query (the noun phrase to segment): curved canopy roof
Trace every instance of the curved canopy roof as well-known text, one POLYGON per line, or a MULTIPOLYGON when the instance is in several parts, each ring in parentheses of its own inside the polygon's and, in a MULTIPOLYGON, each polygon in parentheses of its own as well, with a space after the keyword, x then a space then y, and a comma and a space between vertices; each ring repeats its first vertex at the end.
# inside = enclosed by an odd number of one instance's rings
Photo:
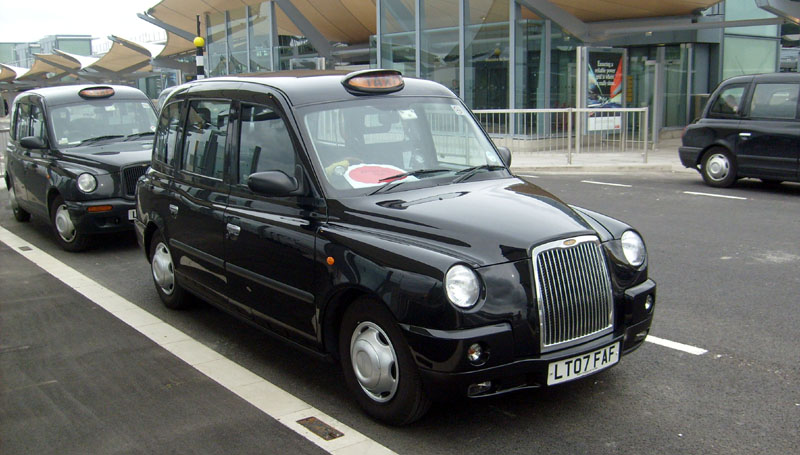
POLYGON ((141 44, 113 35, 108 38, 112 40, 112 45, 108 52, 97 60, 91 67, 97 69, 112 72, 141 71, 148 71, 152 69, 150 62, 151 58, 159 54, 163 50, 164 45, 141 44))
POLYGON ((28 72, 28 68, 23 68, 5 64, 0 63, 0 82, 12 82, 15 78, 23 76, 24 74, 28 72))

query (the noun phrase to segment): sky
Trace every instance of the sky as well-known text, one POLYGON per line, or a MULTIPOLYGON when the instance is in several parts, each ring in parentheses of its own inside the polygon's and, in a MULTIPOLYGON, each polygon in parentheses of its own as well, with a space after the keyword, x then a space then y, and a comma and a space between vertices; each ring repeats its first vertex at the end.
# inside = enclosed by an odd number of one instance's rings
POLYGON ((157 33, 162 30, 135 16, 156 5, 161 0, 0 0, 0 42, 35 42, 48 35, 65 34, 81 34, 104 39, 113 34, 128 39, 134 39, 140 35, 157 33))

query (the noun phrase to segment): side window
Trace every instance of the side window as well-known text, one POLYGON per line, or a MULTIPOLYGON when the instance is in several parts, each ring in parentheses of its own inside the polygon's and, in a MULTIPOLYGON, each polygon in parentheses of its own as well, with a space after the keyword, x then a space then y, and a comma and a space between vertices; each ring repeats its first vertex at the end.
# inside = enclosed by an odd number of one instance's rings
POLYGON ((797 112, 798 91, 800 85, 788 83, 764 83, 762 84, 757 84, 754 91, 750 107, 750 117, 755 118, 788 119, 795 119, 797 112))
POLYGON ((47 135, 45 125, 45 117, 42 108, 36 105, 32 105, 31 108, 30 131, 30 135, 43 139, 45 140, 47 135))
POLYGON ((162 110, 155 139, 154 154, 153 159, 162 163, 172 166, 174 165, 176 142, 180 121, 181 103, 177 102, 169 105, 162 110))
POLYGON ((240 138, 239 143, 239 175, 238 179, 239 183, 245 184, 250 174, 257 172, 279 170, 290 176, 294 176, 297 161, 295 152, 289 132, 284 121, 274 110, 269 107, 243 104, 242 108, 240 138))
POLYGON ((740 112, 742 99, 746 85, 737 85, 727 87, 721 91, 719 95, 715 100, 709 112, 713 114, 736 115, 740 112))
POLYGON ((201 101, 197 100, 191 102, 189 107, 186 126, 183 153, 183 169, 189 172, 215 178, 222 179, 224 170, 225 149, 230 112, 230 103, 225 101, 201 101))
POLYGON ((15 137, 19 140, 25 137, 30 136, 30 104, 21 103, 17 105, 17 110, 16 117, 17 121, 15 131, 15 137))

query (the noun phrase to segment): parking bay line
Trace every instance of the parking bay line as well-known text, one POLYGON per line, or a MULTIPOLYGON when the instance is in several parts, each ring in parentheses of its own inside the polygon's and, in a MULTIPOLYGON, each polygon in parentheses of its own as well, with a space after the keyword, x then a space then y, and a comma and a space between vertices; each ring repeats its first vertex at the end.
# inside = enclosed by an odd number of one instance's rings
POLYGON ((633 185, 624 184, 612 183, 595 181, 587 180, 582 180, 581 183, 584 183, 598 185, 612 186, 619 187, 631 188, 632 186, 633 185))
POLYGON ((322 412, 206 346, 89 278, 0 226, 0 241, 67 285, 162 347, 203 374, 240 397, 263 412, 331 454, 340 455, 363 453, 386 455, 396 454, 391 450, 322 412), (334 439, 326 440, 303 425, 311 417, 330 426, 344 434, 334 439))
POLYGON ((697 192, 687 191, 682 192, 685 194, 701 196, 706 196, 711 197, 731 199, 738 200, 747 200, 747 198, 745 197, 733 196, 717 194, 709 193, 697 192))
POLYGON ((660 338, 650 335, 645 338, 645 341, 662 346, 681 351, 691 354, 696 355, 702 355, 708 352, 707 350, 689 345, 668 340, 660 338))

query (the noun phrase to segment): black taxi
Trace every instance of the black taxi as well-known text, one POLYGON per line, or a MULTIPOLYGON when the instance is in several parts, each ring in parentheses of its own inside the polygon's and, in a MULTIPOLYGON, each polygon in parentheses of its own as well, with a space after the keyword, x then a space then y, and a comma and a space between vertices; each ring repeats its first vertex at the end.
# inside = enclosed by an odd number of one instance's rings
POLYGON ((27 221, 32 214, 49 220, 59 245, 67 251, 79 251, 86 248, 92 235, 133 229, 132 217, 135 213, 134 191, 137 179, 143 175, 149 164, 156 119, 152 104, 143 92, 132 87, 107 85, 99 86, 74 85, 31 90, 20 94, 14 101, 11 114, 10 139, 6 153, 6 181, 14 216, 19 222, 27 221))
POLYGON ((377 420, 402 425, 422 417, 434 397, 483 397, 518 390, 556 385, 605 370, 642 344, 651 326, 657 286, 648 277, 647 256, 641 234, 624 223, 592 211, 572 206, 510 172, 510 150, 495 147, 467 107, 440 83, 407 78, 392 70, 368 70, 349 74, 287 74, 217 78, 189 83, 175 89, 166 100, 158 124, 151 167, 138 183, 136 231, 151 267, 156 290, 168 308, 182 308, 190 292, 307 350, 341 362, 346 383, 363 409, 377 420))
POLYGON ((742 178, 758 178, 768 184, 778 184, 784 181, 800 181, 800 86, 800 73, 767 73, 732 77, 722 82, 711 95, 701 117, 686 127, 683 133, 679 157, 685 167, 698 170, 707 185, 715 187, 729 187, 742 178))

